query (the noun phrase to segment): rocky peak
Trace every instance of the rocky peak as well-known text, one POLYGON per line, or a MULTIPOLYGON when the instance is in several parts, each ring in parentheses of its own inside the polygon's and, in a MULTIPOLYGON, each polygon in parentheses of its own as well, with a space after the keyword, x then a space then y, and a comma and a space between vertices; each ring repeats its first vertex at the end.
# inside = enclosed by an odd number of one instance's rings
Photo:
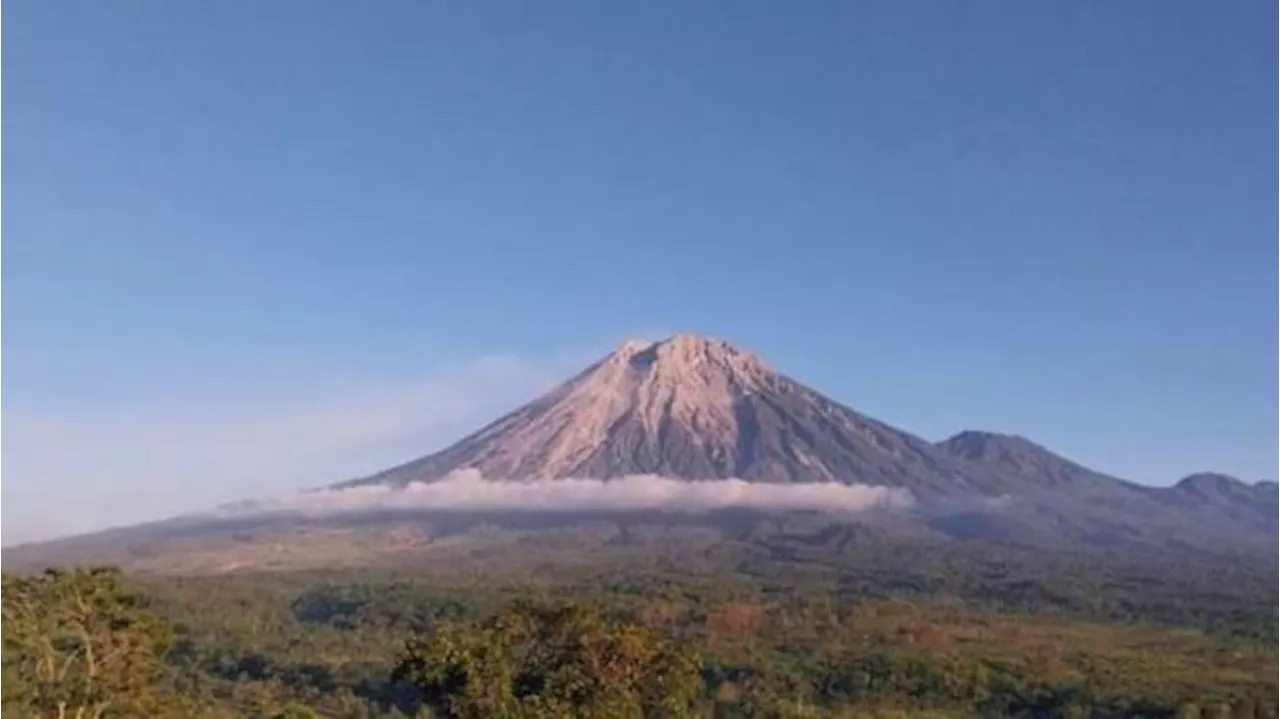
POLYGON ((757 357, 723 341, 692 334, 679 334, 662 341, 630 340, 622 344, 603 364, 595 380, 613 383, 622 382, 653 390, 672 390, 679 388, 683 391, 702 395, 701 399, 715 401, 707 392, 725 392, 730 397, 772 385, 776 382, 774 373, 757 357))
POLYGON ((952 455, 972 460, 994 460, 1011 455, 1019 455, 1037 453, 1044 449, 1026 439, 1015 435, 973 430, 966 430, 958 433, 939 444, 952 455))
POLYGON ((1129 487, 1118 479, 1104 475, 1087 468, 1019 435, 967 430, 959 433, 935 445, 950 456, 977 463, 1018 478, 1028 485, 1037 485, 1042 487, 1061 486, 1106 488, 1129 487))
POLYGON ((650 361, 662 360, 666 364, 686 366, 693 366, 704 363, 743 366, 763 366, 763 362, 756 356, 724 341, 685 332, 660 341, 632 339, 625 342, 613 353, 612 357, 628 361, 643 357, 650 361))
POLYGON ((1254 491, 1253 487, 1234 477, 1224 474, 1209 472, 1199 472, 1185 477, 1177 482, 1175 486, 1178 490, 1203 497, 1217 497, 1226 498, 1244 496, 1254 491))

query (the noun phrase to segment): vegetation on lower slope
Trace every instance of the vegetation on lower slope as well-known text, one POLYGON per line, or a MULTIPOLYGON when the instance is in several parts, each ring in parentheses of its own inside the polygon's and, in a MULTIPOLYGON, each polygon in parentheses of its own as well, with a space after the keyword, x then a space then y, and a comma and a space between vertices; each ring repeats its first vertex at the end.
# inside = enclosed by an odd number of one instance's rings
POLYGON ((862 544, 850 551, 840 535, 795 542, 777 531, 749 546, 648 541, 641 534, 568 552, 566 541, 582 534, 536 535, 517 556, 505 542, 460 554, 455 561, 406 567, 231 574, 192 577, 125 576, 104 569, 4 578, 4 707, 16 716, 583 716, 789 717, 794 716, 1277 716, 1275 575, 1264 568, 1125 563, 1113 558, 1027 553, 981 544, 940 547, 862 544))

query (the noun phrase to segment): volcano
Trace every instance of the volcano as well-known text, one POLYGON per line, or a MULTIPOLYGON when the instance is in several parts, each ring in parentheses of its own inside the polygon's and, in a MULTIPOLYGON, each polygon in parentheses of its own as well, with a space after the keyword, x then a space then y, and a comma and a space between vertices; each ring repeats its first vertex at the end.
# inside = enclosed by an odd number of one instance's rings
POLYGON ((950 536, 1011 539, 1040 544, 1123 544, 1136 542, 1166 546, 1235 546, 1275 548, 1277 505, 1272 483, 1251 484, 1217 474, 1211 483, 1193 478, 1168 488, 1145 486, 1089 469, 1023 437, 969 430, 935 443, 860 413, 779 372, 757 356, 720 340, 684 333, 662 341, 631 340, 563 384, 439 452, 335 487, 403 486, 437 481, 466 469, 491 480, 619 479, 644 474, 691 481, 734 479, 770 483, 840 483, 906 489, 918 504, 919 520, 950 536), (1021 528, 1011 538, 1008 527, 1021 528))
MULTIPOLYGON (((1221 474, 1199 473, 1167 488, 1142 485, 1092 470, 1020 436, 968 430, 935 443, 860 413, 775 370, 757 356, 719 340, 684 333, 662 341, 630 341, 559 386, 444 449, 374 474, 286 499, 287 508, 320 498, 342 508, 343 516, 306 517, 308 525, 355 521, 345 499, 375 497, 381 504, 363 506, 360 531, 404 521, 404 498, 435 527, 499 523, 547 524, 546 507, 572 495, 574 509, 607 510, 605 522, 617 524, 626 513, 666 513, 673 505, 650 501, 655 491, 701 507, 742 508, 783 515, 801 510, 828 516, 827 522, 858 522, 864 529, 951 540, 995 542, 1039 549, 1097 549, 1211 558, 1250 556, 1275 559, 1278 496, 1273 482, 1248 483, 1221 474), (502 514, 457 522, 455 495, 493 497, 502 514), (594 493, 584 505, 578 492, 584 486, 594 493), (536 520, 529 519, 534 504, 545 510, 536 520), (895 501, 861 501, 891 496, 895 501), (441 511, 455 513, 442 523, 441 511)), ((237 536, 227 521, 253 524, 257 533, 284 520, 251 499, 232 512, 192 517, 7 550, 5 558, 112 560, 120 554, 162 556, 176 540, 188 547, 207 538, 237 536)), ((269 540, 276 549, 317 541, 312 533, 269 540)), ((389 541, 396 547, 424 525, 415 525, 389 541)), ((343 540, 337 553, 347 558, 350 545, 343 540)), ((226 554, 241 557, 245 547, 237 545, 226 554)))
POLYGON ((692 480, 737 478, 757 482, 838 482, 902 487, 922 496, 999 493, 1002 484, 996 473, 980 471, 928 441, 861 414, 772 369, 758 357, 721 341, 684 333, 661 342, 630 341, 564 384, 439 452, 340 486, 379 484, 400 485, 437 480, 459 470, 472 469, 493 480, 586 478, 609 479, 642 474, 692 480))

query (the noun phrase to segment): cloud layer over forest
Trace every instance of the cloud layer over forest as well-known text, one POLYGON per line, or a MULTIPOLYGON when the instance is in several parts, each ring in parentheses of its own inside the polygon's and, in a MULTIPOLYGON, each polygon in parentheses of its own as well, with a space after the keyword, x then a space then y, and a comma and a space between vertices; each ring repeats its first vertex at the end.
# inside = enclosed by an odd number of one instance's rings
POLYGON ((295 514, 319 516, 377 511, 439 510, 446 511, 583 511, 660 510, 696 512, 735 508, 845 512, 909 506, 914 500, 906 489, 830 482, 786 484, 751 482, 735 479, 689 481, 650 475, 636 475, 608 480, 590 479, 534 479, 522 481, 488 481, 476 470, 463 470, 436 482, 410 484, 404 487, 372 486, 320 490, 253 500, 219 510, 230 514, 295 514))

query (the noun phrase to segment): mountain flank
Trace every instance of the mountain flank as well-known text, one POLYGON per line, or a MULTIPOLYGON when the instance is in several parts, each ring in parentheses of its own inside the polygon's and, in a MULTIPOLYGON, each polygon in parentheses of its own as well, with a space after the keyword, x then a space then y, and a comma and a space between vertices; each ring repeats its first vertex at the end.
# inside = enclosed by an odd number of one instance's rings
POLYGON ((1021 436, 966 430, 937 444, 858 412, 773 369, 760 358, 721 340, 683 333, 660 342, 629 341, 560 386, 441 451, 338 487, 432 482, 469 468, 492 480, 592 478, 610 480, 639 474, 691 480, 736 478, 769 483, 839 482, 908 489, 931 528, 950 536, 1020 538, 1034 544, 1143 544, 1161 546, 1235 546, 1274 548, 1277 506, 1274 484, 1249 485, 1224 475, 1197 474, 1168 489, 1145 486, 1089 469, 1021 436))
MULTIPOLYGON (((856 521, 832 511, 806 522, 858 522, 854 535, 993 542, 1038 549, 1069 550, 1090 549, 1213 559, 1243 556, 1275 559, 1278 508, 1275 482, 1251 484, 1220 474, 1196 473, 1169 487, 1150 487, 1097 472, 1020 436, 967 431, 936 443, 860 413, 773 369, 759 357, 719 340, 684 333, 662 341, 629 341, 559 386, 444 449, 375 474, 316 491, 327 496, 356 488, 373 488, 377 497, 413 485, 416 492, 456 476, 483 476, 485 492, 502 494, 501 482, 556 485, 559 480, 593 480, 596 486, 643 475, 694 482, 735 479, 777 491, 827 490, 832 483, 889 488, 909 496, 910 502, 859 509, 856 521)), ((190 548, 210 537, 256 536, 286 520, 256 514, 251 500, 231 515, 199 516, 5 551, 6 558, 71 557, 125 552, 131 556, 154 556, 176 541, 190 548)), ((769 532, 770 520, 752 530, 750 515, 788 513, 784 504, 764 506, 757 500, 748 512, 707 513, 708 530, 749 537, 769 532)), ((309 515, 286 519, 295 527, 340 524, 342 533, 405 522, 404 511, 383 509, 358 519, 309 515)), ((529 525, 517 517, 525 504, 508 503, 501 512, 487 512, 473 522, 529 525)), ((628 523, 628 515, 656 516, 652 508, 609 504, 607 523, 628 523)), ((433 506, 414 510, 431 514, 434 530, 474 523, 433 506)), ((332 530, 308 531, 306 541, 332 541, 332 530)), ((742 482, 724 485, 726 491, 740 491, 742 482)), ((546 513, 534 523, 541 526, 553 521, 546 513)))
POLYGON ((1002 489, 994 478, 919 437, 863 415, 773 370, 758 357, 719 340, 685 334, 660 342, 630 341, 564 384, 440 452, 341 486, 434 481, 460 469, 476 469, 489 479, 615 478, 646 473, 692 480, 737 478, 762 482, 841 482, 904 487, 920 495, 992 494, 1002 489))

